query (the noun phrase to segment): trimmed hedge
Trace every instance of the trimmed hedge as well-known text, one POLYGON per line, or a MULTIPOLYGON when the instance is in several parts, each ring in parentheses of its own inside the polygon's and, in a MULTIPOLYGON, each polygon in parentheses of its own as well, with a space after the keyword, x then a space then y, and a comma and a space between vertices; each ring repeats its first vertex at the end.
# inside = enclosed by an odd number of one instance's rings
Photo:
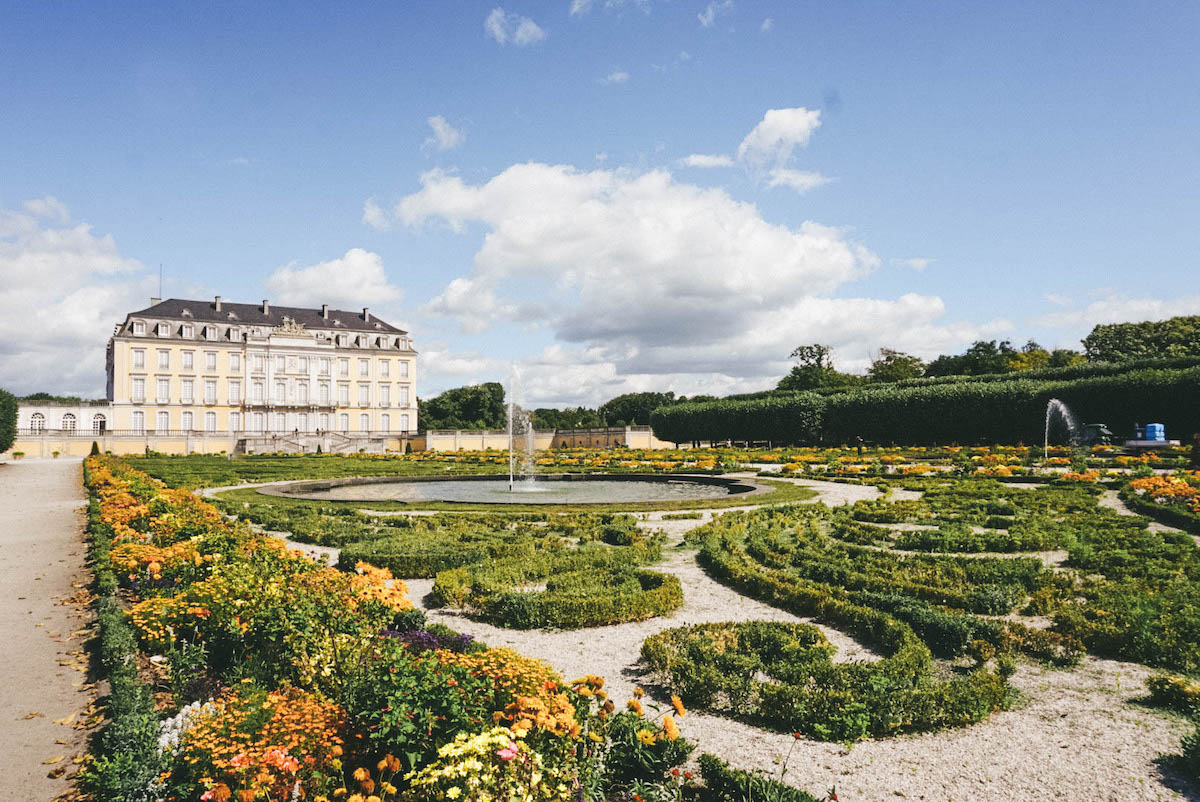
POLYGON ((700 756, 698 760, 704 785, 700 798, 704 802, 746 802, 750 800, 768 800, 772 802, 823 802, 819 799, 804 791, 790 787, 762 773, 733 769, 726 762, 711 754, 705 753, 700 756))
POLYGON ((110 527, 101 523, 99 505, 94 496, 89 504, 87 529, 96 595, 95 607, 99 632, 99 655, 101 665, 109 683, 106 712, 109 721, 94 743, 91 761, 81 774, 83 787, 96 798, 116 802, 142 802, 157 779, 163 763, 158 747, 159 725, 150 688, 139 679, 137 668, 138 647, 135 632, 117 596, 118 581, 111 568, 110 552, 113 533, 110 527))
POLYGON ((861 388, 835 395, 808 393, 742 401, 720 400, 695 404, 689 403, 656 409, 650 421, 658 438, 674 442, 735 440, 803 444, 823 442, 849 442, 859 435, 873 442, 903 442, 907 444, 1041 442, 1046 405, 1052 397, 1067 403, 1081 420, 1107 423, 1115 431, 1132 430, 1134 421, 1159 421, 1178 436, 1200 431, 1200 407, 1183 401, 1200 395, 1200 367, 1176 369, 1145 369, 1066 380, 1040 380, 1021 378, 983 382, 957 382, 904 387, 886 385, 861 388))
POLYGON ((676 576, 632 567, 637 564, 657 561, 661 552, 658 544, 641 543, 630 547, 609 548, 585 546, 574 552, 555 555, 541 553, 526 558, 498 561, 440 572, 434 584, 434 593, 442 602, 462 607, 474 617, 504 627, 520 629, 549 628, 573 629, 646 619, 676 610, 683 604, 682 586, 676 576), (544 581, 546 586, 543 591, 521 589, 544 581))
POLYGON ((1200 535, 1200 515, 1174 505, 1160 504, 1147 499, 1126 485, 1119 491, 1119 497, 1132 512, 1139 514, 1163 524, 1177 528, 1193 534, 1200 535))
POLYGON ((15 439, 17 422, 17 401, 14 395, 0 388, 0 454, 11 448, 15 439))

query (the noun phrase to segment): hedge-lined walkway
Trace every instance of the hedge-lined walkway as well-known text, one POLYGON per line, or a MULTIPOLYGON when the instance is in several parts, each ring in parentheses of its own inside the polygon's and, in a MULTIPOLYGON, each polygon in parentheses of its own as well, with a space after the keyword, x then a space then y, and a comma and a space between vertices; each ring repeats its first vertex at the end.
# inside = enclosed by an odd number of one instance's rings
POLYGON ((70 601, 87 588, 82 509, 86 503, 79 459, 17 461, 0 464, 0 639, 3 691, 0 695, 0 800, 48 801, 68 790, 68 779, 77 767, 72 759, 83 752, 84 732, 72 726, 80 722, 90 702, 83 645, 85 623, 70 601), (62 770, 60 778, 47 776, 62 770))

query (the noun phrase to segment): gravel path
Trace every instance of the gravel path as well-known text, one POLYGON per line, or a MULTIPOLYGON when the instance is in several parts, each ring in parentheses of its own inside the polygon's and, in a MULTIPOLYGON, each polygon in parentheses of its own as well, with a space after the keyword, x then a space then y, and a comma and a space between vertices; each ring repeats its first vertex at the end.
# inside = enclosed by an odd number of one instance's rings
POLYGON ((0 462, 0 641, 5 645, 2 658, 4 689, 0 696, 0 800, 50 800, 68 790, 68 778, 78 768, 73 759, 85 750, 83 721, 93 696, 93 687, 87 684, 87 657, 83 648, 88 620, 76 607, 86 601, 89 578, 86 569, 81 508, 86 504, 79 459, 0 462))

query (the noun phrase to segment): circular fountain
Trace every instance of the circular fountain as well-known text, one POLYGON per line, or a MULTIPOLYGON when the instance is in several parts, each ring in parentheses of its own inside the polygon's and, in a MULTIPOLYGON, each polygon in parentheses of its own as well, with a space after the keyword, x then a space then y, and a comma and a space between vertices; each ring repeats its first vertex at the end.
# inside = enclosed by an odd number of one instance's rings
POLYGON ((435 502, 500 504, 601 504, 639 502, 653 503, 726 499, 732 495, 746 497, 771 492, 772 488, 747 479, 706 476, 639 474, 543 474, 511 483, 508 475, 354 478, 298 482, 260 487, 259 493, 283 497, 321 501, 394 502, 421 504, 435 502))

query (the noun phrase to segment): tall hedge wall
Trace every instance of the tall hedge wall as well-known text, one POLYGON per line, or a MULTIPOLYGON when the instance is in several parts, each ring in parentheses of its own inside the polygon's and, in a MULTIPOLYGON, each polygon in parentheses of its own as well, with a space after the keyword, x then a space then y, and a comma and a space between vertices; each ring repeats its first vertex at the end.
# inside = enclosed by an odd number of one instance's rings
POLYGON ((13 444, 16 435, 17 413, 17 401, 14 395, 4 390, 0 390, 0 453, 7 451, 13 444))
POLYGON ((1042 381, 1021 378, 1001 381, 930 384, 912 387, 880 386, 834 395, 807 393, 742 401, 724 400, 659 408, 650 420, 658 438, 674 442, 727 439, 798 444, 849 443, 858 435, 873 442, 911 444, 963 443, 968 444, 1039 442, 1042 438, 1046 405, 1050 398, 1063 400, 1083 423, 1106 423, 1119 437, 1132 432, 1134 421, 1165 423, 1170 438, 1187 439, 1200 429, 1200 367, 1181 369, 1138 369, 1115 375, 1097 375, 1072 380, 1042 381))

